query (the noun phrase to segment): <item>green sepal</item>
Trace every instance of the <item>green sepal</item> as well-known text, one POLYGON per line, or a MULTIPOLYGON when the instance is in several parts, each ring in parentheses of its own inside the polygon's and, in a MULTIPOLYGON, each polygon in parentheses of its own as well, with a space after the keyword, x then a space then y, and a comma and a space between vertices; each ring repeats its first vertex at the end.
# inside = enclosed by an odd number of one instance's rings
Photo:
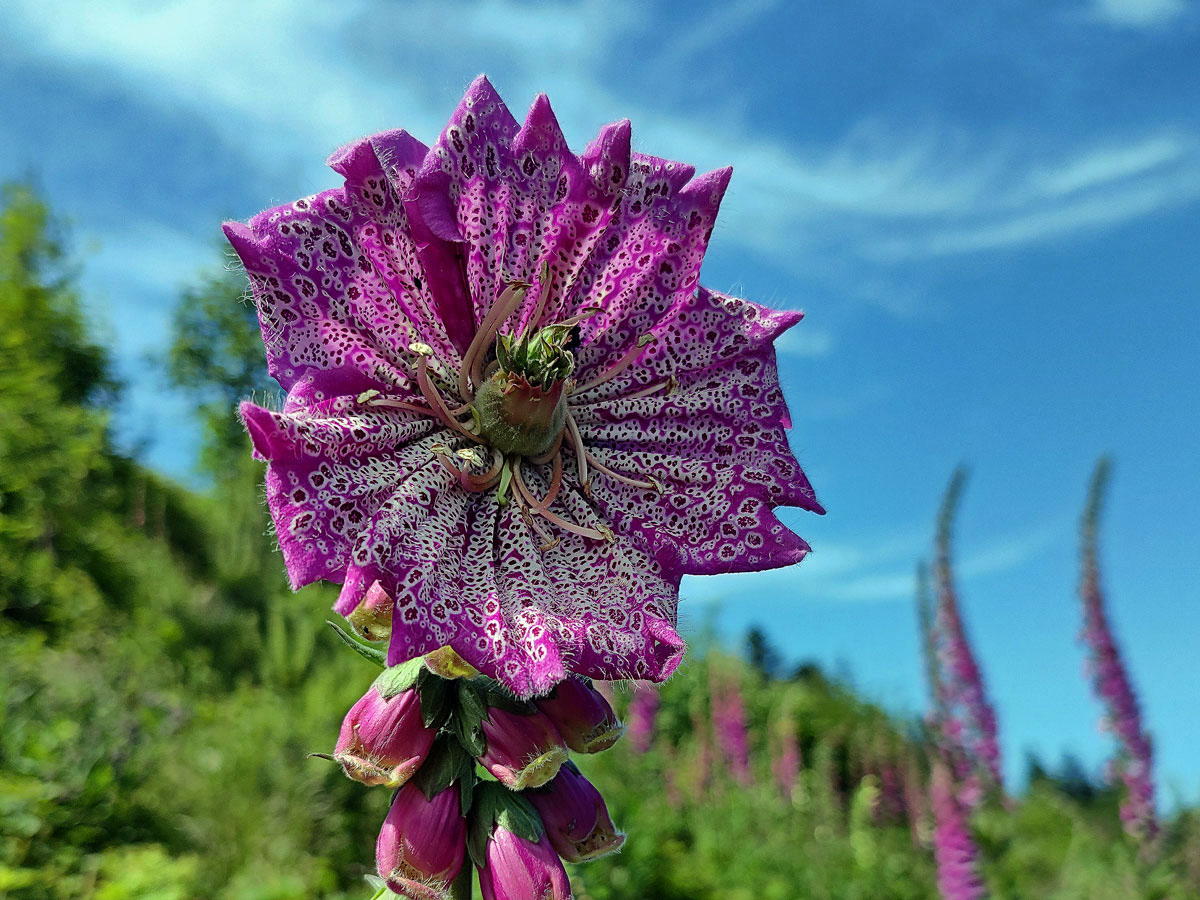
POLYGON ((359 654, 382 668, 386 668, 386 653, 379 649, 368 645, 360 641, 344 629, 338 623, 327 619, 327 623, 343 641, 359 654))
POLYGON ((461 780, 474 777, 474 761, 452 735, 441 734, 435 741, 427 757, 411 780, 420 789, 427 800, 432 801, 435 796, 461 780))
POLYGON ((402 664, 386 668, 377 678, 373 685, 384 699, 388 699, 414 687, 422 673, 426 671, 422 657, 417 657, 402 664))
POLYGON ((506 335, 500 335, 495 346, 496 357, 501 370, 505 372, 510 371, 511 348, 511 337, 506 335))
POLYGON ((518 715, 531 715, 538 710, 531 701, 519 699, 512 695, 500 682, 487 676, 480 675, 472 679, 478 689, 482 694, 483 700, 487 707, 494 707, 518 715))
POLYGON ((473 759, 471 760, 468 771, 458 780, 460 795, 460 806, 461 814, 464 818, 469 814, 473 804, 474 790, 478 780, 473 759))
POLYGON ((452 682, 437 676, 423 666, 416 685, 419 692, 423 724, 428 728, 440 728, 445 722, 452 711, 452 703, 453 687, 452 682))
POLYGON ((395 896, 388 888, 384 880, 374 875, 366 875, 364 878, 370 887, 376 890, 370 900, 383 900, 383 898, 387 898, 395 896))
POLYGON ((512 467, 508 459, 504 459, 500 475, 500 480, 497 489, 497 505, 504 506, 508 504, 508 498, 507 494, 512 477, 512 467))
POLYGON ((537 842, 544 832, 543 824, 532 804, 519 793, 511 791, 495 781, 483 781, 476 786, 474 800, 468 820, 467 849, 473 863, 482 869, 486 861, 486 846, 498 825, 531 842, 537 842))
POLYGON ((451 724, 455 735, 462 746, 473 757, 482 756, 486 751, 486 742, 482 732, 481 722, 487 711, 487 705, 476 683, 477 679, 464 679, 458 679, 458 695, 451 724))

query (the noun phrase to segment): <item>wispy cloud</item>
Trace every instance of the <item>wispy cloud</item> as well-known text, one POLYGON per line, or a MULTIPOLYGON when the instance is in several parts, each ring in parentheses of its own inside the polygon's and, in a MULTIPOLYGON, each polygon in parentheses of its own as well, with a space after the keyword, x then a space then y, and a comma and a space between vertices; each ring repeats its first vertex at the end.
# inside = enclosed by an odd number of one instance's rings
POLYGON ((1116 26, 1142 28, 1155 28, 1168 24, 1187 12, 1188 5, 1186 0, 1092 0, 1090 13, 1094 19, 1116 26))
MULTIPOLYGON (((609 61, 645 23, 604 4, 519 4, 497 0, 476 4, 411 3, 401 10, 361 3, 321 6, 247 5, 231 0, 184 0, 150 8, 141 3, 69 4, 17 2, 9 19, 30 44, 60 60, 112 72, 145 98, 195 109, 264 167, 277 165, 281 154, 315 162, 335 144, 399 122, 429 140, 446 115, 446 84, 422 69, 421 47, 438 43, 448 15, 455 20, 456 44, 465 56, 506 59, 511 79, 530 90, 548 86, 567 134, 581 143, 605 118, 633 117, 639 144, 657 153, 687 159, 707 169, 733 162, 736 173, 718 240, 841 283, 850 296, 862 282, 897 266, 930 258, 1000 251, 1064 240, 1200 198, 1200 139, 1184 132, 1139 135, 1065 147, 1053 157, 1014 136, 1001 145, 942 124, 901 125, 875 115, 828 144, 799 145, 780 134, 716 127, 654 106, 653 95, 622 96, 613 89, 609 61)), ((699 53, 724 31, 753 22, 770 9, 769 0, 742 0, 716 19, 681 35, 667 53, 699 53)), ((1159 20, 1181 5, 1177 0, 1103 0, 1109 14, 1144 21, 1159 20)))
MULTIPOLYGON (((870 603, 910 602, 915 592, 915 561, 928 550, 929 534, 917 529, 865 543, 820 544, 800 568, 686 579, 681 593, 690 601, 715 602, 734 596, 740 598, 793 596, 797 602, 870 603)), ((1066 533, 1067 524, 1053 524, 997 536, 981 543, 966 545, 954 569, 961 582, 1016 569, 1036 558, 1066 533)))

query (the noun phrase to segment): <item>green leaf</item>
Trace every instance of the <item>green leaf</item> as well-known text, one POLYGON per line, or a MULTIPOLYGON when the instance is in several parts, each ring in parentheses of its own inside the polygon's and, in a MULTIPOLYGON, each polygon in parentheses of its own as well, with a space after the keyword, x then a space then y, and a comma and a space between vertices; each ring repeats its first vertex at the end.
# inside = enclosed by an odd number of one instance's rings
POLYGON ((532 842, 537 842, 543 834, 544 827, 540 817, 530 802, 520 792, 506 791, 506 795, 501 802, 496 820, 496 824, 532 842))
POLYGON ((422 656, 396 666, 388 667, 377 678, 373 685, 384 699, 388 699, 414 687, 418 679, 425 670, 422 656))
POLYGON ((425 796, 429 800, 458 781, 469 776, 473 777, 474 763, 453 736, 444 734, 437 738, 426 759, 413 777, 413 781, 425 796))
POLYGON ((359 654, 382 668, 386 668, 386 654, 380 649, 367 645, 351 635, 337 623, 327 619, 327 623, 343 641, 359 654))
POLYGON ((458 679, 458 697, 452 720, 452 726, 455 734, 466 751, 476 758, 486 753, 486 742, 482 733, 481 722, 487 711, 487 706, 475 683, 475 679, 458 679))
POLYGON ((469 764, 467 772, 459 779, 460 799, 460 805, 461 813, 464 817, 468 815, 472 807, 474 794, 474 789, 477 782, 477 777, 475 771, 474 761, 469 759, 469 764))
POLYGON ((429 728, 439 728, 451 713, 452 693, 451 682, 436 675, 423 668, 421 672, 421 678, 418 687, 420 698, 423 724, 429 728))

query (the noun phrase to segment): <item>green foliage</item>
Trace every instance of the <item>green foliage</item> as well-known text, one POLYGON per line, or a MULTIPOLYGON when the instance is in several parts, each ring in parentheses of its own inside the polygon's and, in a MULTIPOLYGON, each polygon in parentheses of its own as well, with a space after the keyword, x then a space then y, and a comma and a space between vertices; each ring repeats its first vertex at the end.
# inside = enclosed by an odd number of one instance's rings
MULTIPOLYGON (((332 748, 342 715, 379 673, 375 664, 349 651, 324 622, 334 592, 326 586, 290 595, 260 498, 261 472, 231 411, 236 399, 266 389, 252 310, 241 302, 240 275, 222 272, 189 293, 178 317, 170 371, 201 400, 209 434, 206 462, 214 484, 205 494, 189 493, 113 451, 104 408, 117 396, 104 350, 88 335, 57 228, 33 191, 6 188, 0 208, 0 896, 18 898, 292 900, 367 896, 375 836, 389 793, 352 783, 334 766, 305 754, 332 748)), ((622 854, 572 870, 579 900, 794 900, 798 898, 926 898, 935 896, 920 736, 809 666, 783 680, 776 656, 760 633, 751 643, 752 667, 715 653, 696 653, 663 691, 656 746, 640 756, 626 743, 578 763, 603 792, 629 839, 622 854), (719 764, 709 723, 710 666, 741 688, 752 742, 753 784, 737 784, 719 764), (804 765, 790 798, 772 782, 768 754, 789 722, 795 722, 804 765)), ((1200 814, 1185 809, 1169 822, 1153 852, 1143 857, 1119 829, 1114 795, 1069 772, 1060 779, 1039 770, 1025 796, 983 808, 973 822, 993 898, 1200 898, 1200 814)))

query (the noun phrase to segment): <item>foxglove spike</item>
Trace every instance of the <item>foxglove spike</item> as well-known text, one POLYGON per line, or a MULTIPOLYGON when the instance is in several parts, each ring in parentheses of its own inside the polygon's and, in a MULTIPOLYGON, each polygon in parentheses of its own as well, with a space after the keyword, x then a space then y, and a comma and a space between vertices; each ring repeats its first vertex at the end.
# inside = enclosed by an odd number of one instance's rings
POLYGON ((1089 665, 1094 690, 1106 709, 1106 725, 1116 738, 1119 753, 1114 769, 1126 788, 1120 812, 1123 825, 1132 836, 1143 841, 1153 838, 1158 831, 1153 770, 1153 744, 1142 723, 1141 710, 1105 610, 1105 600, 1100 582, 1097 542, 1097 531, 1110 469, 1108 459, 1101 459, 1094 472, 1081 525, 1082 545, 1082 570, 1080 588, 1084 621, 1082 637, 1090 653, 1089 665))

